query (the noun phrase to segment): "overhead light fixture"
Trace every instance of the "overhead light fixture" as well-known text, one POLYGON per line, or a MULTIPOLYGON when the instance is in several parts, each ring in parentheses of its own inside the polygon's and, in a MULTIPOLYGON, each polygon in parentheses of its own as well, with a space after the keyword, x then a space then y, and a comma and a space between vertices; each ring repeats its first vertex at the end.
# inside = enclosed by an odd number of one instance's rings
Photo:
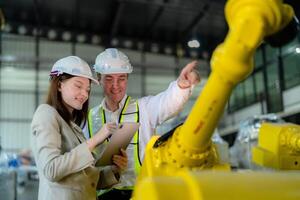
POLYGON ((133 44, 134 43, 130 40, 125 40, 124 42, 124 46, 127 48, 131 48, 133 44))
POLYGON ((137 46, 138 50, 143 50, 144 46, 144 43, 140 41, 140 42, 137 43, 137 46))
POLYGON ((300 47, 296 47, 295 50, 296 53, 299 54, 300 54, 300 47))
MULTIPOLYGON (((38 34, 38 29, 37 28, 33 28, 32 30, 32 34, 33 36, 37 36, 38 34)), ((41 35, 41 30, 39 32, 41 35)))
POLYGON ((151 45, 151 51, 155 53, 157 53, 159 50, 159 46, 155 43, 151 45))
POLYGON ((111 45, 113 46, 117 46, 119 44, 119 40, 117 38, 113 38, 111 41, 111 45))
POLYGON ((86 36, 84 34, 80 34, 76 36, 78 37, 76 38, 78 42, 82 43, 86 41, 86 36))
POLYGON ((69 31, 65 31, 64 33, 63 31, 62 38, 64 41, 70 41, 71 37, 71 33, 69 31))
POLYGON ((200 42, 198 40, 194 39, 189 41, 188 42, 188 47, 193 48, 199 48, 200 46, 200 42))
POLYGON ((27 29, 24 25, 20 25, 18 28, 18 33, 22 35, 25 35, 27 33, 27 29))
POLYGON ((49 30, 47 35, 50 40, 54 40, 57 36, 57 34, 55 30, 51 29, 52 30, 49 30))
POLYGON ((172 54, 172 48, 170 47, 165 47, 164 52, 167 54, 172 54))
POLYGON ((99 44, 101 41, 101 37, 97 35, 93 35, 91 40, 92 44, 99 44))
POLYGON ((8 33, 12 31, 12 26, 8 23, 7 22, 4 26, 3 32, 4 31, 8 33))

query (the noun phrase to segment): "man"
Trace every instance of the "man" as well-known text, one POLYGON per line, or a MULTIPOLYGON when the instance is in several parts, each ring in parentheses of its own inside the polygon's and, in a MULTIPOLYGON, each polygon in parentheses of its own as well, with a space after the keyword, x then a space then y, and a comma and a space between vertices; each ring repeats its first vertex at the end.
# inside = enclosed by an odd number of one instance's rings
POLYGON ((100 104, 90 110, 88 118, 88 130, 85 131, 89 138, 100 129, 102 125, 108 122, 115 122, 119 123, 126 122, 140 122, 139 130, 136 132, 131 142, 127 148, 128 162, 128 167, 122 175, 119 183, 113 189, 102 194, 100 199, 130 199, 132 190, 144 156, 145 147, 153 134, 157 126, 178 113, 183 107, 190 97, 193 86, 201 81, 198 72, 194 69, 197 65, 197 62, 192 62, 186 65, 181 72, 177 80, 170 83, 168 89, 154 96, 149 96, 141 98, 137 100, 133 99, 126 94, 128 80, 128 76, 133 69, 127 56, 120 51, 114 48, 110 48, 99 54, 96 59, 94 67, 99 81, 104 93, 104 98, 100 104))

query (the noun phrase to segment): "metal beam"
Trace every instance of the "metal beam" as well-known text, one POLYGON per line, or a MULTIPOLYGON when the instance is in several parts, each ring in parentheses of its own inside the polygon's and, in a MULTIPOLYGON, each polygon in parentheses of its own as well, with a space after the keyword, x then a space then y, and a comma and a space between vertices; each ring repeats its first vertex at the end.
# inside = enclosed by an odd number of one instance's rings
POLYGON ((208 3, 204 3, 203 7, 202 8, 195 18, 192 20, 190 24, 188 24, 184 31, 181 34, 181 40, 187 36, 190 32, 192 32, 199 22, 204 16, 205 16, 206 12, 207 14, 210 7, 210 4, 208 3))
POLYGON ((112 23, 110 34, 111 36, 112 37, 116 35, 118 31, 120 20, 122 16, 123 11, 125 6, 125 3, 122 1, 118 3, 117 7, 116 11, 117 10, 113 18, 112 23))
MULTIPOLYGON (((77 23, 78 23, 78 21, 80 14, 80 9, 79 0, 75 0, 74 8, 73 17, 72 26, 75 32, 76 32, 75 28, 77 23)), ((74 38, 73 36, 71 40, 72 42, 71 49, 71 53, 72 55, 76 55, 76 40, 75 35, 74 38)))
POLYGON ((163 13, 164 9, 164 7, 162 6, 160 6, 152 20, 149 24, 147 29, 145 30, 143 35, 148 35, 149 37, 156 23, 159 19, 163 13))
POLYGON ((162 6, 168 9, 172 9, 178 11, 191 12, 195 12, 197 9, 194 7, 189 6, 184 6, 180 4, 174 4, 176 3, 170 4, 170 3, 154 1, 144 0, 120 0, 120 2, 130 3, 145 4, 149 6, 162 6))
POLYGON ((36 27, 37 33, 34 37, 35 37, 35 59, 36 57, 35 64, 35 108, 37 108, 39 104, 39 81, 40 63, 39 59, 40 55, 40 37, 41 23, 40 19, 41 19, 40 11, 41 9, 40 5, 41 5, 38 0, 34 0, 34 6, 35 14, 37 25, 36 27))

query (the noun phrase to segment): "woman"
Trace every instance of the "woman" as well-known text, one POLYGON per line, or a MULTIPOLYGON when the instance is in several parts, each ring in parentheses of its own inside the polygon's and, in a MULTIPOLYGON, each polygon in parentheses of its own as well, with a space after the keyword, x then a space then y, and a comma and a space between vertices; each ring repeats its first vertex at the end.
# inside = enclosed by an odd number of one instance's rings
POLYGON ((117 125, 111 124, 107 124, 93 137, 86 141, 81 130, 80 126, 86 119, 88 107, 88 99, 90 91, 90 81, 97 82, 92 76, 92 73, 87 63, 78 57, 74 56, 70 56, 58 60, 54 65, 50 74, 50 87, 48 93, 47 104, 43 104, 39 106, 34 114, 31 126, 32 130, 31 136, 33 147, 33 151, 38 170, 40 180, 38 200, 74 200, 78 199, 85 200, 96 200, 96 188, 98 183, 103 187, 108 187, 118 182, 119 172, 127 167, 127 156, 125 151, 121 150, 121 155, 116 155, 112 158, 115 165, 101 169, 95 167, 96 160, 92 152, 100 144, 115 131, 117 125))

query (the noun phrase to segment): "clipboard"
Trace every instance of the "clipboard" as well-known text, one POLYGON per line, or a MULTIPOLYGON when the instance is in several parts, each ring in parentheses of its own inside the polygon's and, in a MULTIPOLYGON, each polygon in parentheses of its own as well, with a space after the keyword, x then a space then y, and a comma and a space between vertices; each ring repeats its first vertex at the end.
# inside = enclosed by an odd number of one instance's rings
POLYGON ((109 138, 109 141, 101 156, 95 165, 99 166, 112 165, 112 156, 118 154, 120 154, 120 150, 121 148, 125 150, 131 141, 135 133, 138 129, 140 124, 139 123, 131 122, 127 122, 119 125, 120 129, 119 127, 114 134, 109 138))

